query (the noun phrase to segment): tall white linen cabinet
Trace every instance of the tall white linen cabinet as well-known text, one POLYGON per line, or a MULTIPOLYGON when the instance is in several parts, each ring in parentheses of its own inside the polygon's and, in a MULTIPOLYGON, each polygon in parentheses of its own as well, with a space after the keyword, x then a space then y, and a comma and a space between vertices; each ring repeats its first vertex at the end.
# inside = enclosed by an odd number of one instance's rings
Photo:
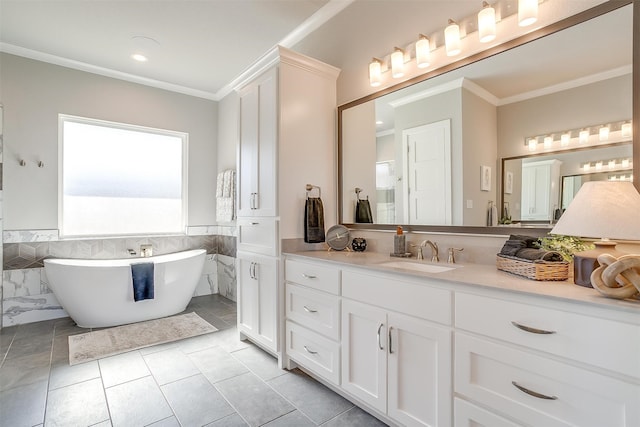
POLYGON ((336 82, 339 69, 279 46, 263 59, 236 88, 239 95, 239 125, 237 203, 238 214, 237 235, 238 330, 241 338, 249 339, 281 359, 282 351, 281 339, 284 335, 284 272, 281 250, 283 239, 302 239, 304 235, 304 208, 307 183, 321 188, 325 213, 325 225, 336 222, 335 193, 336 189, 335 152, 336 82))

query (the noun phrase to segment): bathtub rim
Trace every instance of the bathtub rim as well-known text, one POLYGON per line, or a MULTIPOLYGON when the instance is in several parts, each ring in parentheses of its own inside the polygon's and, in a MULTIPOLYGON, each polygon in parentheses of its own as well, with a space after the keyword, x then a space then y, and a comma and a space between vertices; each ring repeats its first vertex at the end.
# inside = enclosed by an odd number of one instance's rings
POLYGON ((43 259, 43 265, 52 264, 71 267, 107 267, 129 266, 132 264, 152 262, 156 264, 181 260, 202 255, 206 256, 208 252, 204 249, 190 249, 188 250, 175 252, 147 257, 115 258, 103 258, 99 259, 83 258, 61 258, 53 257, 43 259))

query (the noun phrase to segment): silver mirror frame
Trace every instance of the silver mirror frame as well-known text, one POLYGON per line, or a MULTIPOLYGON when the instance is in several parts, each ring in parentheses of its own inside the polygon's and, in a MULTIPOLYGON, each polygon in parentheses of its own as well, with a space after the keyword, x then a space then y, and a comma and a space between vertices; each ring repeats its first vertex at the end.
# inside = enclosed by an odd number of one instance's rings
MULTIPOLYGON (((633 47, 640 46, 640 0, 610 0, 594 7, 535 31, 499 45, 405 81, 345 104, 338 106, 337 112, 338 152, 338 189, 337 194, 338 222, 351 229, 370 230, 395 230, 396 225, 376 224, 358 224, 344 222, 343 214, 343 178, 342 137, 343 123, 342 114, 344 110, 375 99, 390 93, 501 53, 543 37, 571 27, 633 3, 633 47)), ((633 137, 633 166, 634 184, 636 188, 640 189, 640 124, 640 49, 634 47, 632 62, 633 73, 632 77, 633 95, 632 105, 633 137)), ((509 234, 509 229, 504 227, 456 226, 408 225, 402 224, 406 231, 417 232, 499 235, 509 234)), ((549 230, 545 228, 527 228, 527 233, 536 236, 546 235, 549 230)), ((500 182, 504 182, 503 176, 500 182)))

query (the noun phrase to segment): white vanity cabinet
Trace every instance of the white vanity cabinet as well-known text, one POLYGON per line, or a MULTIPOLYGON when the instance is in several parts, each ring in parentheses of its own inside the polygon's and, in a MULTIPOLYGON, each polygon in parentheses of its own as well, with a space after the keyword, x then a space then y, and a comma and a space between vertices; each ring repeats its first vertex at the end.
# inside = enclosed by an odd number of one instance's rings
MULTIPOLYGON (((338 69, 285 48, 277 46, 260 60, 256 66, 246 72, 247 80, 238 83, 236 89, 239 101, 239 133, 236 198, 238 211, 237 226, 238 256, 238 328, 241 338, 248 338, 280 358, 283 350, 281 340, 286 329, 283 319, 284 287, 284 276, 280 251, 282 239, 303 238, 304 204, 306 183, 323 188, 325 201, 330 200, 335 183, 333 175, 325 166, 334 161, 336 90, 338 69), (254 275, 255 266, 259 267, 254 275)), ((336 222, 329 216, 325 216, 325 223, 336 222)), ((330 206, 325 206, 325 212, 336 211, 330 206)))
POLYGON ((287 259, 285 263, 286 292, 285 299, 286 331, 286 351, 289 358, 335 385, 339 385, 340 363, 340 270, 332 267, 287 259))
MULTIPOLYGON (((457 292, 455 307, 456 318, 455 355, 455 391, 460 397, 480 403, 525 425, 633 427, 640 424, 640 325, 609 317, 606 311, 587 315, 569 310, 569 306, 548 307, 540 305, 541 301, 532 297, 513 300, 502 295, 490 296, 457 292)), ((458 414, 456 409, 456 418, 465 419, 465 413, 458 414)))
POLYGON ((237 258, 238 268, 237 272, 238 294, 238 329, 240 333, 250 337, 265 348, 274 352, 277 350, 277 290, 278 271, 276 258, 243 252, 237 252, 237 258))
POLYGON ((451 424, 451 330, 445 324, 450 323, 451 295, 449 291, 416 283, 351 271, 343 271, 342 288, 342 380, 341 385, 343 389, 400 424, 410 426, 447 426, 451 424), (414 295, 406 300, 408 294, 414 295), (434 323, 441 320, 444 324, 434 323))
POLYGON ((277 162, 277 90, 278 86, 277 81, 278 69, 274 67, 266 71, 239 91, 240 107, 240 125, 238 159, 240 166, 238 176, 237 203, 238 217, 255 216, 276 216, 277 190, 276 172, 277 162))

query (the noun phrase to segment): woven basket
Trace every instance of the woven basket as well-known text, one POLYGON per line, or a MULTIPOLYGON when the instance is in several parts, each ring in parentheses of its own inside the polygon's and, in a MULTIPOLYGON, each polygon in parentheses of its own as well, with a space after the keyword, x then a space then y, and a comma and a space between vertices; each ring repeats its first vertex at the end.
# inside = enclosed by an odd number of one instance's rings
POLYGON ((498 254, 496 260, 497 269, 531 279, 541 281, 563 281, 568 279, 569 275, 569 262, 563 261, 552 262, 546 261, 528 261, 506 257, 498 254))

